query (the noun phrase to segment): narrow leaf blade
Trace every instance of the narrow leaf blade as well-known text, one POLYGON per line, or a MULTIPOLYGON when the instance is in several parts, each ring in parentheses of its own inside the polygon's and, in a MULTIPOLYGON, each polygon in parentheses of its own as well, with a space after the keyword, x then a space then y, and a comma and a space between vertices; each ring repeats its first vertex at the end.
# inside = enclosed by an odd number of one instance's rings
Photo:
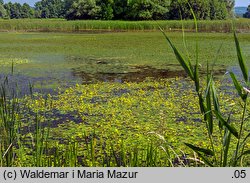
POLYGON ((220 122, 234 135, 238 140, 239 138, 239 134, 236 129, 225 121, 225 120, 221 115, 221 114, 216 111, 214 111, 215 114, 218 120, 220 120, 220 122))
POLYGON ((194 79, 194 74, 191 68, 190 67, 190 63, 189 65, 186 61, 175 46, 174 45, 169 38, 162 29, 160 29, 165 37, 167 41, 170 45, 174 52, 177 59, 186 72, 193 81, 194 79))
POLYGON ((249 154, 250 154, 250 149, 245 151, 240 155, 243 156, 249 154))
POLYGON ((236 91, 237 89, 238 95, 243 99, 241 100, 245 101, 247 97, 247 95, 243 93, 243 88, 236 78, 235 74, 232 72, 230 72, 231 80, 232 78, 236 91))
POLYGON ((198 63, 196 63, 194 73, 194 78, 196 90, 197 93, 199 93, 200 88, 199 73, 198 67, 198 63))
POLYGON ((214 156, 214 152, 211 150, 203 148, 198 147, 188 143, 184 143, 184 144, 196 152, 200 153, 204 153, 205 155, 214 156))
POLYGON ((238 59, 241 70, 246 83, 248 83, 248 70, 246 66, 245 62, 243 58, 241 49, 237 36, 235 31, 234 33, 234 37, 236 48, 238 59))
POLYGON ((248 155, 250 154, 250 149, 245 151, 241 154, 240 155, 237 159, 239 159, 243 156, 248 155))
POLYGON ((198 152, 196 152, 204 161, 208 166, 213 167, 215 166, 208 160, 209 159, 205 157, 205 156, 198 152))
POLYGON ((243 143, 250 137, 250 133, 244 138, 243 143))
POLYGON ((250 133, 248 133, 248 134, 241 143, 240 147, 242 147, 246 141, 250 136, 250 133))
POLYGON ((206 108, 206 113, 205 113, 208 124, 208 130, 210 135, 212 135, 213 131, 213 119, 212 108, 211 93, 211 89, 212 77, 210 74, 210 78, 208 83, 207 84, 207 88, 205 96, 206 98, 206 104, 207 110, 206 108))
POLYGON ((224 146, 225 146, 224 148, 224 152, 223 167, 225 167, 227 165, 228 153, 231 140, 231 132, 228 130, 225 134, 224 139, 224 143, 225 141, 224 146))
MULTIPOLYGON (((229 148, 231 140, 231 133, 226 127, 223 139, 223 148, 224 154, 223 152, 224 156, 223 163, 223 167, 226 167, 227 166, 228 156, 229 148)), ((230 122, 231 114, 230 114, 227 120, 228 125, 230 122)))

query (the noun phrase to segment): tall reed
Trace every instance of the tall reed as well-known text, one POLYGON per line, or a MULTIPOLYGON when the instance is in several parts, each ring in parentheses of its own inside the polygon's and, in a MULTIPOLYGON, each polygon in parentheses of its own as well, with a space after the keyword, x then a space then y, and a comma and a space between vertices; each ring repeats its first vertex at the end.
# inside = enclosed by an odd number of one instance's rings
POLYGON ((19 109, 19 105, 18 98, 15 91, 10 89, 8 83, 8 78, 7 76, 1 84, 0 89, 0 128, 1 132, 0 139, 0 160, 1 166, 12 166, 13 164, 15 153, 14 155, 13 147, 17 142, 17 134, 19 130, 20 126, 20 121, 18 118, 19 109))
MULTIPOLYGON (((226 117, 222 114, 221 109, 220 103, 215 84, 214 80, 213 69, 209 70, 209 64, 207 64, 207 74, 206 79, 205 86, 201 86, 201 79, 199 75, 199 62, 198 41, 196 45, 196 49, 195 64, 192 63, 189 57, 186 60, 183 55, 175 46, 165 32, 161 29, 162 32, 168 43, 172 49, 177 59, 189 77, 194 83, 197 95, 201 113, 204 117, 205 122, 208 136, 209 140, 210 148, 199 147, 189 143, 185 143, 187 147, 191 148, 194 151, 201 157, 208 166, 224 166, 222 167, 231 166, 241 166, 240 161, 245 155, 250 154, 250 149, 245 150, 246 142, 250 136, 250 133, 244 136, 243 125, 247 122, 246 119, 247 104, 249 91, 249 79, 248 70, 245 63, 240 46, 239 41, 235 32, 234 33, 234 37, 235 45, 237 53, 238 61, 244 80, 244 85, 241 84, 236 78, 235 74, 231 71, 230 74, 232 80, 235 88, 239 95, 243 103, 242 114, 240 124, 238 129, 234 127, 231 121, 231 113, 226 117), (221 149, 218 155, 215 149, 215 140, 213 136, 215 125, 214 126, 215 118, 218 122, 218 128, 220 132, 221 136, 221 149), (233 137, 238 141, 234 148, 232 148, 233 137), (234 152, 232 156, 230 156, 230 151, 234 152), (246 86, 247 88, 242 87, 246 86)), ((198 28, 196 19, 194 17, 196 32, 198 32, 198 28)))
MULTIPOLYGON (((112 21, 90 20, 84 20, 68 21, 61 19, 23 19, 17 20, 11 19, 13 20, 0 20, 0 31, 20 31, 55 32, 81 32, 94 30, 105 31, 158 31, 158 24, 166 31, 182 31, 182 22, 177 20, 173 20, 151 21, 117 21, 119 20, 112 21)), ((215 20, 211 21, 201 20, 198 26, 199 30, 203 32, 232 32, 231 20, 215 20)), ((250 21, 247 19, 239 19, 236 24, 240 31, 249 31, 250 25, 250 21)), ((195 28, 192 20, 184 20, 183 23, 188 31, 193 31, 194 27, 195 28)))

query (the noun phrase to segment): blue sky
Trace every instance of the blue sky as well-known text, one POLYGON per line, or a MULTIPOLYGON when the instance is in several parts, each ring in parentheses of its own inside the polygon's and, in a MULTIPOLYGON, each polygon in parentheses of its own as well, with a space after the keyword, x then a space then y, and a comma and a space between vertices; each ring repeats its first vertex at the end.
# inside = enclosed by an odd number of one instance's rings
POLYGON ((236 1, 236 6, 246 6, 250 5, 250 0, 236 0, 235 3, 236 1))
MULTIPOLYGON (((14 2, 18 2, 22 4, 26 2, 27 3, 33 6, 35 2, 40 1, 38 0, 4 0, 4 2, 10 2, 8 1, 14 2)), ((249 5, 250 4, 250 0, 235 0, 236 4, 236 6, 245 6, 245 7, 249 5)))
POLYGON ((8 1, 14 2, 18 2, 22 4, 25 3, 27 3, 32 6, 36 3, 34 2, 41 1, 39 0, 2 0, 5 2, 10 2, 8 1))

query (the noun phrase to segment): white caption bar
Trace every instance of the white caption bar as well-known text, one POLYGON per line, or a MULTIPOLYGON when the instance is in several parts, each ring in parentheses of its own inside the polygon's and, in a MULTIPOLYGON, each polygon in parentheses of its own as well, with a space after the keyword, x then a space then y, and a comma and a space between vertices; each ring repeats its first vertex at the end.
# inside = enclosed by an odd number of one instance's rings
POLYGON ((86 182, 90 183, 94 182, 103 183, 113 183, 111 182, 120 183, 131 183, 138 182, 149 183, 153 183, 157 181, 157 183, 190 183, 188 182, 195 183, 250 183, 250 168, 0 168, 0 182, 3 183, 21 182, 30 183, 53 183, 57 182, 64 183, 82 183, 86 182))

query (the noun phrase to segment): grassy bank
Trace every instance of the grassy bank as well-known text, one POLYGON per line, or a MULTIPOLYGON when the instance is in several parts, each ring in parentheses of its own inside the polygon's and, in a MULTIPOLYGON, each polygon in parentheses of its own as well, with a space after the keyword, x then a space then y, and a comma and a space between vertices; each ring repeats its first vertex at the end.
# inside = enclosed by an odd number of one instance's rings
MULTIPOLYGON (((177 21, 173 20, 169 21, 104 21, 86 20, 72 21, 68 21, 61 19, 21 19, 17 20, 11 19, 13 20, 0 20, 0 31, 19 31, 52 32, 74 32, 99 31, 147 31, 158 30, 159 25, 166 31, 179 31, 182 29, 182 25, 181 21, 177 21)), ((199 31, 204 32, 232 32, 232 20, 218 20, 214 21, 198 21, 199 31)), ((249 32, 250 28, 250 19, 234 19, 235 25, 239 31, 245 31, 249 32)), ((194 25, 193 20, 188 20, 183 22, 186 29, 191 31, 195 29, 194 25)))

